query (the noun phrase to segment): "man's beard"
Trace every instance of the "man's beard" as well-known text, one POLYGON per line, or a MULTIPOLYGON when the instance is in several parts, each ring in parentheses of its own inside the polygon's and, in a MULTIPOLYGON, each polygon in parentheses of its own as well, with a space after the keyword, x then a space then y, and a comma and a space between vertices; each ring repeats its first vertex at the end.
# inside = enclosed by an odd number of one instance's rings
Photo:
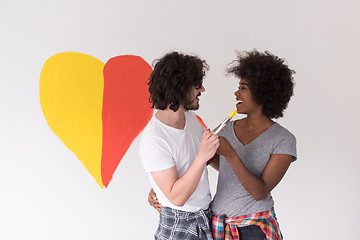
POLYGON ((199 103, 192 103, 184 106, 185 110, 189 111, 190 110, 198 110, 199 108, 199 103))
POLYGON ((198 97, 202 94, 198 94, 195 99, 191 101, 188 99, 185 100, 183 104, 184 109, 187 111, 192 110, 198 110, 199 108, 199 102, 197 101, 197 97, 198 97))

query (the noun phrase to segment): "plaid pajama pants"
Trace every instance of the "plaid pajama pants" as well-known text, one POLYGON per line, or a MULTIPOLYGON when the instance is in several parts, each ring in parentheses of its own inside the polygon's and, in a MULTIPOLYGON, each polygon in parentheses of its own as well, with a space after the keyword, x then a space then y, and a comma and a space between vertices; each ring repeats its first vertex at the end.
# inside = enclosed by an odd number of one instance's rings
POLYGON ((162 207, 160 214, 160 219, 158 228, 155 234, 155 240, 196 240, 200 239, 205 240, 213 240, 212 236, 210 222, 210 209, 197 211, 198 212, 187 212, 174 209, 166 207, 162 207))

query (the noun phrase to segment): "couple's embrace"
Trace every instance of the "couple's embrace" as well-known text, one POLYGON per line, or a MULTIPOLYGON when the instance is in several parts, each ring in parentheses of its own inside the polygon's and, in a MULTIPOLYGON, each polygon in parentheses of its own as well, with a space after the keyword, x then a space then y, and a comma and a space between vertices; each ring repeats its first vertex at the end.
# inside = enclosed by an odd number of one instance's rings
POLYGON ((247 116, 235 121, 231 121, 217 134, 209 130, 204 130, 192 111, 199 109, 199 97, 204 90, 203 78, 209 67, 206 62, 197 57, 174 52, 169 53, 155 62, 154 69, 149 78, 150 103, 157 111, 143 131, 140 143, 139 153, 141 161, 149 177, 153 190, 149 195, 149 202, 160 211, 159 225, 154 239, 240 239, 244 240, 257 239, 283 239, 281 234, 274 210, 274 203, 271 192, 285 174, 292 161, 296 161, 296 140, 293 134, 273 120, 282 116, 293 93, 293 71, 288 68, 284 61, 268 52, 259 52, 254 50, 250 52, 240 53, 237 60, 233 62, 228 71, 238 77, 239 85, 234 94, 237 101, 236 111, 247 116), (212 200, 207 173, 207 164, 219 171, 217 191, 212 200), (156 192, 156 200, 152 199, 156 192))

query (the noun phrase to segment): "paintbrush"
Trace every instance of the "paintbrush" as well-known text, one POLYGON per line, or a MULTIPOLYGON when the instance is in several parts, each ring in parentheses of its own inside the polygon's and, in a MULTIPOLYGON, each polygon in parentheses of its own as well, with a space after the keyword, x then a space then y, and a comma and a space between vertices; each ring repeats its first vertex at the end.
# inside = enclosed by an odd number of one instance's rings
POLYGON ((226 126, 226 124, 228 124, 231 119, 236 115, 237 111, 235 110, 233 111, 232 111, 230 115, 224 120, 216 130, 214 134, 218 134, 222 129, 222 128, 226 126))
POLYGON ((203 127, 206 131, 207 129, 207 127, 202 119, 197 115, 196 116, 196 117, 199 122, 203 127))

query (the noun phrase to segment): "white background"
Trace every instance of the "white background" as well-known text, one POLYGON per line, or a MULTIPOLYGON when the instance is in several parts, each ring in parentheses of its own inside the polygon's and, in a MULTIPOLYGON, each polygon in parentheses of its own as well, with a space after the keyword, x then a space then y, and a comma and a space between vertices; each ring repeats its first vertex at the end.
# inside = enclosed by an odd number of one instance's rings
MULTIPOLYGON (((234 93, 238 83, 234 77, 225 75, 226 66, 236 57, 235 50, 267 50, 286 59, 290 67, 296 70, 295 81, 295 92, 283 119, 276 120, 295 134, 298 141, 298 161, 294 162, 282 181, 273 192, 278 219, 285 239, 357 239, 360 195, 360 166, 358 154, 360 129, 358 68, 360 51, 360 2, 356 0, 250 1, 207 1, 203 0, 181 1, 166 0, 162 1, 93 1, 7 1, 1 0, 0 5, 0 173, 0 239, 151 239, 156 229, 158 219, 157 212, 148 205, 147 196, 150 186, 137 154, 139 138, 136 139, 119 165, 107 189, 102 190, 76 157, 49 128, 42 113, 39 98, 39 78, 41 69, 46 60, 56 53, 72 51, 88 54, 104 62, 115 56, 131 54, 140 56, 149 63, 172 49, 196 55, 206 59, 211 68, 207 75, 204 83, 206 91, 201 97, 199 114, 211 129, 221 122, 235 107, 234 93)), ((211 189, 215 192, 217 175, 210 169, 211 189)))

